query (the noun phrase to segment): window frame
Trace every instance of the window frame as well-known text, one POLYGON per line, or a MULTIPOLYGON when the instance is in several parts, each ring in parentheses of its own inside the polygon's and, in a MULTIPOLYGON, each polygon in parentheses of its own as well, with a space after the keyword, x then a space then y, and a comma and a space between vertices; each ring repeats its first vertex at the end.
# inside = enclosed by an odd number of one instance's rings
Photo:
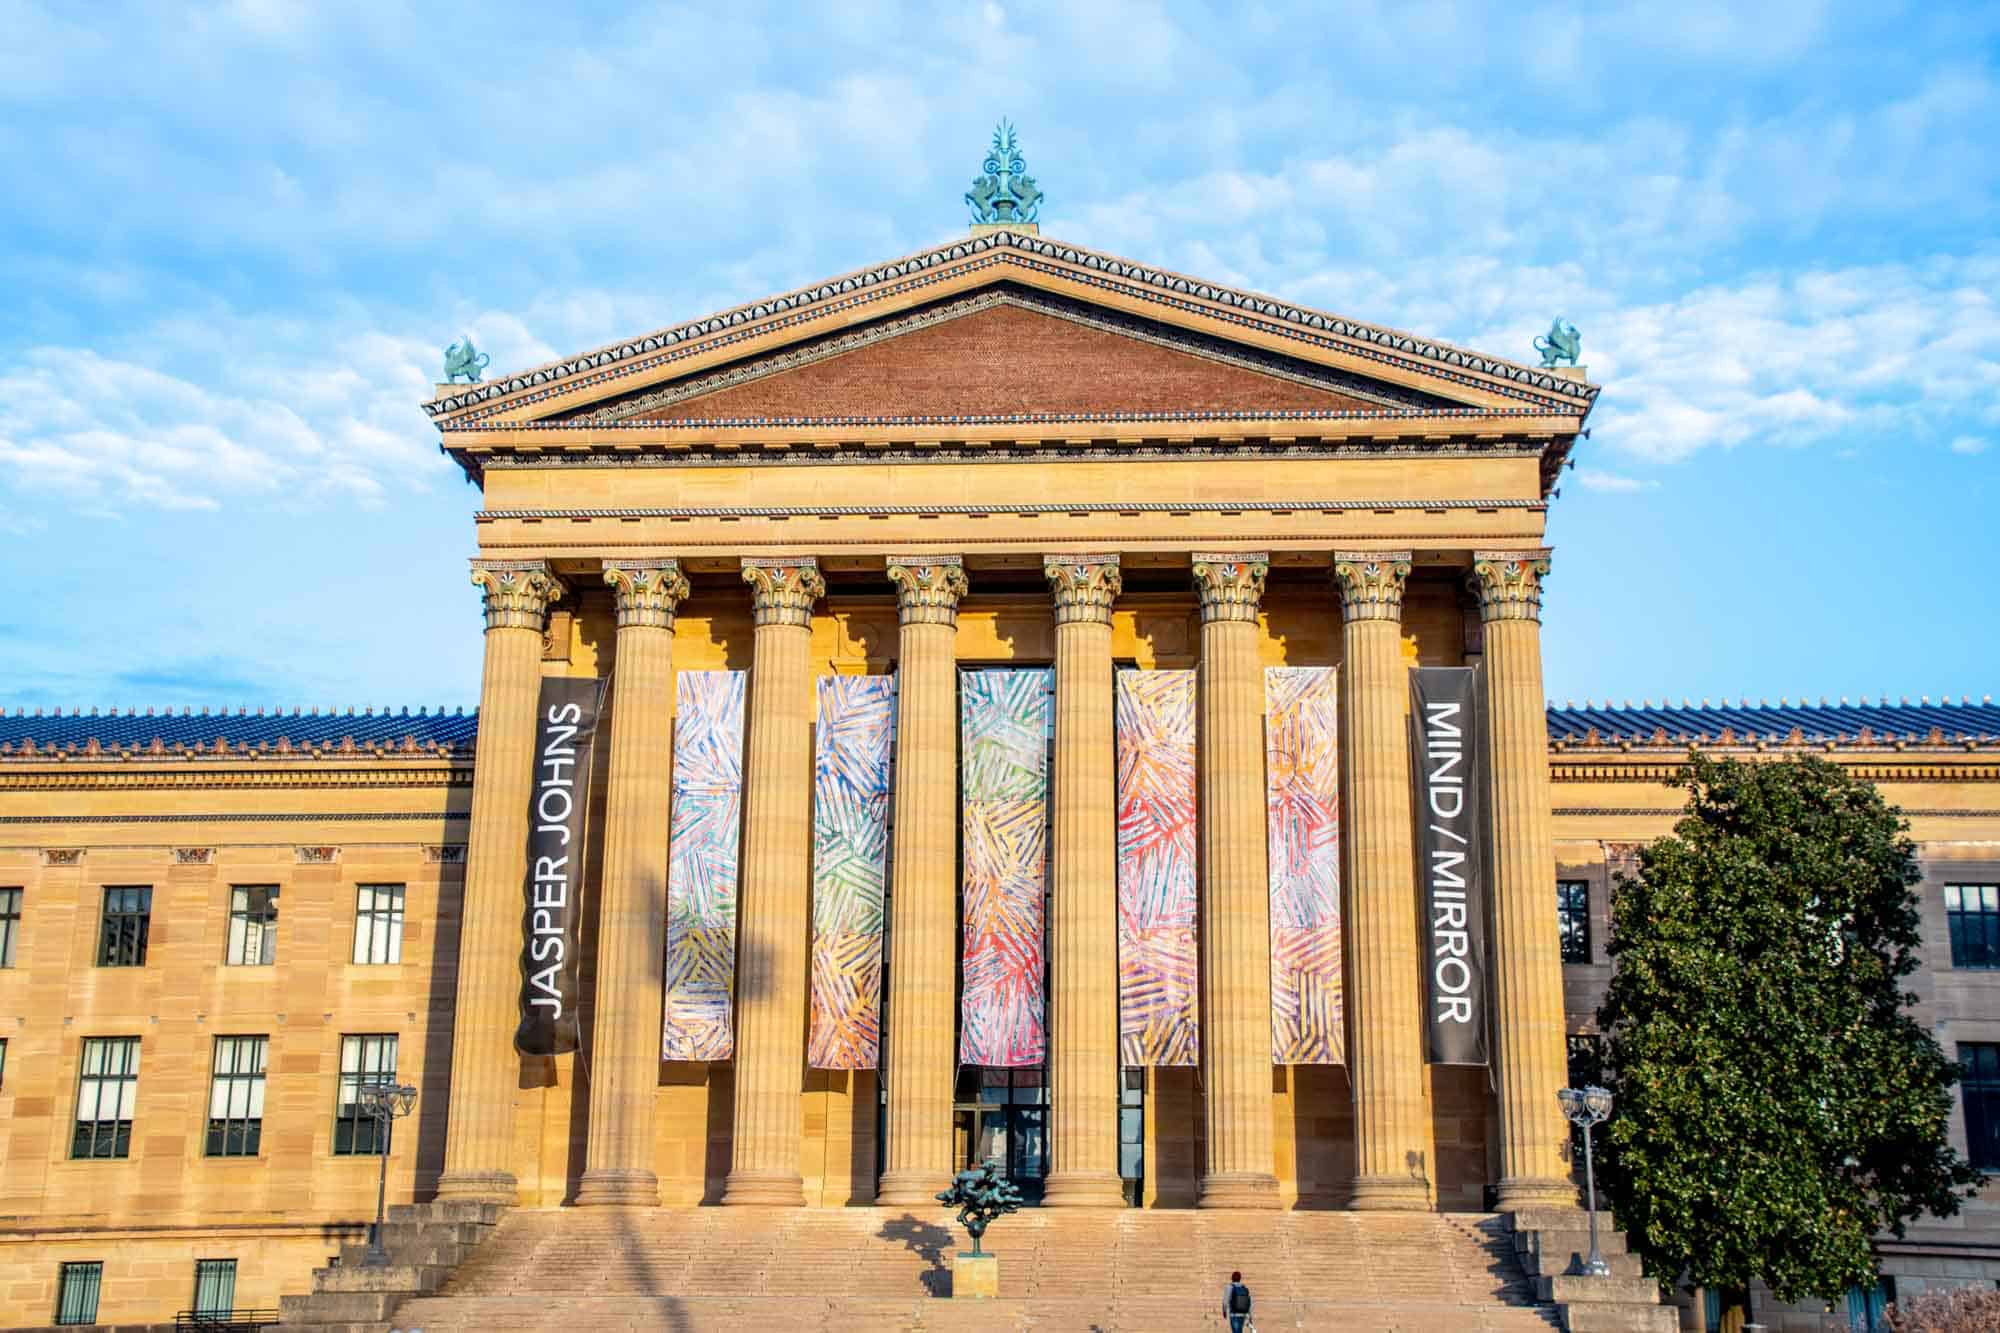
POLYGON ((1942 896, 1944 902, 1951 968, 1957 970, 2000 971, 2000 884, 1972 882, 1944 884, 1942 896), (1977 906, 1969 910, 1963 904, 1967 891, 1972 891, 1979 899, 1977 906))
POLYGON ((257 1159, 261 1154, 261 1130, 266 1092, 269 1039, 267 1034, 218 1034, 213 1041, 208 1113, 205 1128, 203 1157, 257 1159), (223 1103, 223 1115, 216 1115, 219 1095, 223 1103), (225 1043, 231 1067, 224 1069, 225 1043))
POLYGON ((104 885, 101 903, 97 967, 145 967, 148 949, 153 889, 151 885, 104 885), (129 905, 133 900, 122 895, 143 894, 136 909, 129 905))
POLYGON ((1587 965, 1593 961, 1590 909, 1590 880, 1582 878, 1559 878, 1556 884, 1560 962, 1564 965, 1587 965), (1569 927, 1574 920, 1575 930, 1569 927))
POLYGON ((2000 1174, 2000 1043, 1960 1041, 1956 1048, 1956 1058, 1963 1071, 1960 1082, 1960 1101, 1964 1121, 1967 1159, 1975 1167, 1990 1174, 2000 1174))
POLYGON ((0 885, 0 969, 10 969, 16 966, 17 945, 23 913, 24 887, 0 885))
POLYGON ((359 966, 400 966, 407 911, 407 883, 357 883, 356 888, 356 910, 351 964, 359 966), (393 904, 385 908, 379 904, 384 891, 393 891, 393 904))
POLYGON ((197 1258, 194 1262, 194 1290, 190 1310, 197 1317, 221 1318, 225 1320, 233 1313, 238 1261, 232 1258, 197 1258), (217 1279, 217 1287, 224 1287, 222 1280, 226 1275, 226 1300, 220 1305, 204 1301, 204 1280, 210 1278, 217 1279))
POLYGON ((103 1260, 90 1261, 64 1261, 59 1264, 56 1304, 51 1322, 57 1326, 87 1326, 97 1324, 101 1295, 103 1268, 103 1260), (89 1309, 67 1317, 73 1272, 78 1277, 88 1276, 89 1309))
POLYGON ((136 1094, 141 1065, 142 1045, 139 1036, 113 1036, 83 1037, 79 1052, 77 1087, 69 1160, 129 1160, 131 1131, 136 1118, 136 1094), (94 1092, 93 1109, 102 1112, 107 1087, 114 1093, 114 1109, 128 1114, 106 1118, 100 1114, 85 1119, 84 1102, 87 1087, 94 1092), (105 1052, 101 1068, 94 1071, 90 1068, 93 1049, 105 1052), (114 1043, 125 1057, 117 1070, 110 1069, 114 1043), (110 1152, 97 1151, 101 1137, 110 1134, 110 1152), (78 1151, 87 1141, 89 1151, 78 1151))
POLYGON ((396 1081, 400 1050, 400 1033, 356 1033, 341 1035, 340 1058, 331 1149, 335 1157, 386 1156, 393 1147, 393 1124, 385 1124, 361 1108, 357 1094, 364 1083, 396 1081), (382 1056, 385 1042, 387 1053, 386 1068, 382 1056), (370 1052, 374 1053, 374 1068, 370 1068, 370 1052), (350 1051, 355 1055, 350 1069, 350 1051))
POLYGON ((225 944, 224 966, 270 966, 275 964, 279 901, 281 886, 273 884, 231 884, 230 889, 229 916, 225 944), (262 894, 261 906, 255 896, 262 894))

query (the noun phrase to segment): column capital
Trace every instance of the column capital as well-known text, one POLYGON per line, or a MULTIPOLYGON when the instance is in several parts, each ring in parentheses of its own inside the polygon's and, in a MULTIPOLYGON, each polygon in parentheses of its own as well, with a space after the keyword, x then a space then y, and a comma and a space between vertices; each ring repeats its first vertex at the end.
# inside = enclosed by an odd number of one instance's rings
POLYGON ((1550 571, 1550 548, 1534 548, 1524 550, 1474 551, 1470 585, 1479 598, 1483 622, 1510 620, 1540 621, 1541 583, 1550 571))
POLYGON ((567 588, 551 571, 546 561, 536 560, 519 561, 475 559, 472 563, 471 582, 481 589, 488 631, 499 628, 528 628, 540 633, 545 630, 549 606, 565 595, 567 588))
POLYGON ((1384 620, 1400 623, 1405 583, 1411 569, 1411 551, 1334 551, 1334 578, 1341 592, 1344 617, 1348 620, 1384 620))
POLYGON ((1269 566, 1267 552, 1195 552, 1192 557, 1192 570, 1199 597, 1203 624, 1215 621, 1245 621, 1255 624, 1269 566))
POLYGON ((675 558, 606 561, 603 570, 604 581, 613 588, 619 629, 637 626, 672 629, 678 606, 690 593, 690 585, 675 558))
POLYGON ((1044 574, 1051 584, 1055 600, 1057 624, 1076 623, 1110 624, 1113 602, 1122 590, 1122 579, 1118 555, 1113 554, 1045 555, 1044 574))
POLYGON ((887 562, 887 577, 898 589, 899 620, 901 624, 934 624, 956 626, 959 600, 969 591, 969 584, 962 567, 962 558, 955 555, 891 555, 887 562))
POLYGON ((758 626, 778 624, 806 627, 810 625, 813 602, 825 594, 826 587, 813 556, 783 556, 779 557, 743 557, 741 563, 742 578, 753 590, 753 623, 758 626))

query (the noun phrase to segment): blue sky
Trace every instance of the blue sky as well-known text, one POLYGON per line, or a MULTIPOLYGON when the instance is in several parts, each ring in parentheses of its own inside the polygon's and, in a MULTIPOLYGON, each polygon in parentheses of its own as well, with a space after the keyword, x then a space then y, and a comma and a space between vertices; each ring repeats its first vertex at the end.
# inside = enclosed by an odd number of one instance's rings
POLYGON ((2000 8, 1990 4, 1348 5, 1005 4, 792 6, 55 4, 0 0, 0 566, 12 577, 0 630, 0 702, 28 706, 453 705, 477 700, 478 598, 463 576, 478 496, 442 457, 421 410, 445 343, 465 330, 507 371, 920 248, 963 232, 965 191, 997 117, 1014 118, 1045 199, 1044 234, 1522 359, 1555 312, 1575 322, 1603 398, 1549 523, 1557 552, 1545 630, 1549 694, 1580 699, 1996 693, 1994 515, 2000 449, 2000 8))

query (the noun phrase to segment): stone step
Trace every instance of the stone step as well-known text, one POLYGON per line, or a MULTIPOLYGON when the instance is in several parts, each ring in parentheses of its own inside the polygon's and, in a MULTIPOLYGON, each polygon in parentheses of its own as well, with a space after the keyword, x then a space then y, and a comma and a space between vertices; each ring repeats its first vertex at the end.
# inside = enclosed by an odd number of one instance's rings
MULTIPOLYGON (((1550 1230, 1518 1231, 1514 1234, 1517 1248, 1526 1253, 1538 1253, 1553 1250, 1587 1254, 1590 1241, 1588 1230, 1580 1228, 1576 1230, 1550 1230)), ((1599 1251, 1606 1255, 1627 1253, 1628 1245, 1624 1232, 1599 1228, 1599 1251)))
POLYGON ((386 1320, 393 1309, 405 1299, 405 1294, 398 1292, 364 1291, 316 1292, 307 1296, 283 1296, 280 1300, 281 1319, 285 1323, 317 1327, 341 1323, 371 1323, 386 1320))
POLYGON ((1572 1333, 1680 1333, 1679 1311, 1675 1307, 1660 1305, 1651 1306, 1577 1303, 1563 1307, 1563 1328, 1572 1333))
POLYGON ((370 1292, 409 1294, 415 1293, 430 1294, 440 1289, 452 1270, 445 1266, 396 1263, 380 1266, 344 1263, 340 1266, 314 1270, 315 1294, 370 1292))
POLYGON ((507 1210, 505 1205, 472 1201, 433 1201, 425 1203, 391 1205, 387 1211, 388 1221, 396 1223, 421 1222, 475 1223, 490 1226, 497 1225, 507 1210))
POLYGON ((1574 1275, 1546 1275, 1536 1278, 1538 1299, 1561 1303, 1603 1303, 1645 1305, 1657 1305, 1659 1301, 1659 1285, 1651 1279, 1642 1277, 1594 1277, 1574 1275))
MULTIPOLYGON (((1583 1248, 1559 1247, 1539 1252, 1529 1251, 1520 1254, 1520 1260, 1526 1272, 1532 1276, 1552 1276, 1571 1273, 1577 1269, 1588 1252, 1587 1243, 1583 1248)), ((1604 1253, 1600 1244, 1600 1256, 1607 1265, 1612 1276, 1635 1278, 1645 1276, 1640 1256, 1625 1253, 1604 1253)))

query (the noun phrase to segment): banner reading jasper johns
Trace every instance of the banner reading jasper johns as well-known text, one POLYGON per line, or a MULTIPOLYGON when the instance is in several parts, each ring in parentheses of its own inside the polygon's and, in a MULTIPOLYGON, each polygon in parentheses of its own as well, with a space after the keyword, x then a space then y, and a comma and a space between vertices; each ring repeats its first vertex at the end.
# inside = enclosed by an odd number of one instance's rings
POLYGON ((1421 668, 1411 672, 1413 696, 1412 721, 1425 910, 1428 1012, 1426 1028, 1429 1061, 1442 1064, 1483 1065, 1488 1061, 1487 1019, 1486 900, 1476 740, 1477 678, 1472 668, 1421 668))
POLYGON ((514 1044, 522 1054, 551 1055, 575 1052, 580 1038, 577 1007, 580 910, 585 822, 594 737, 600 709, 602 684, 598 679, 550 677, 541 682, 537 713, 524 894, 524 938, 521 959, 521 1017, 514 1044))

